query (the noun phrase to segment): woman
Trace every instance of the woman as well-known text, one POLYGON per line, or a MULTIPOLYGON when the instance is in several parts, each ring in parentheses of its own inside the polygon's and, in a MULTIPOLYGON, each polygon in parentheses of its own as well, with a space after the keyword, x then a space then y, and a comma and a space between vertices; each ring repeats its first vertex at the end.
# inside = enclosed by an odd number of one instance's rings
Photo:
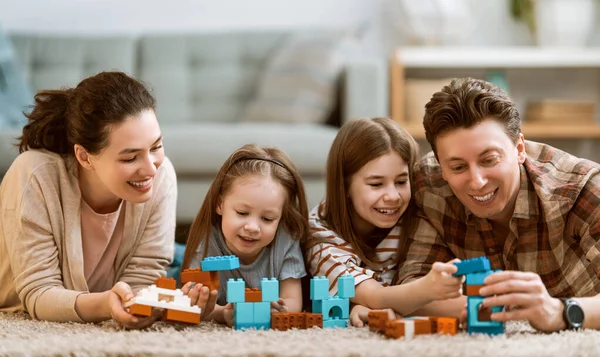
POLYGON ((57 321, 96 322, 113 318, 126 328, 140 328, 150 325, 156 317, 139 318, 127 313, 122 306, 137 289, 149 285, 164 272, 173 255, 177 187, 174 169, 164 154, 160 128, 155 115, 155 100, 141 83, 121 72, 103 72, 84 80, 75 88, 60 90, 45 90, 37 93, 34 106, 19 142, 20 154, 9 168, 0 187, 0 311, 26 310, 34 319, 57 321))

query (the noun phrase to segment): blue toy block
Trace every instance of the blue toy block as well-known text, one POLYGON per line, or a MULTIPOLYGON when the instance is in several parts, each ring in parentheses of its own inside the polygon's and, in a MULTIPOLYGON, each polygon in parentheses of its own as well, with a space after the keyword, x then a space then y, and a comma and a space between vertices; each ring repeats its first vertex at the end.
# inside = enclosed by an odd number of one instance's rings
POLYGON ((240 267, 239 258, 233 255, 228 256, 223 256, 207 257, 202 260, 201 265, 202 271, 224 271, 236 269, 240 267))
POLYGON ((355 297, 355 282, 354 277, 349 274, 345 274, 338 279, 338 292, 337 296, 341 298, 351 298, 355 297))
POLYGON ((312 300, 312 313, 319 313, 323 315, 323 321, 337 318, 342 319, 349 319, 349 299, 347 298, 342 299, 336 296, 325 300, 312 300))
POLYGON ((494 271, 489 271, 476 273, 472 273, 466 274, 466 278, 465 283, 467 285, 484 285, 484 281, 486 277, 494 273, 494 271))
POLYGON ((227 282, 226 299, 228 303, 241 303, 245 302, 245 281, 242 279, 233 279, 229 278, 227 282))
POLYGON ((270 302, 253 302, 254 316, 254 324, 256 325, 260 325, 260 327, 264 327, 266 329, 270 329, 271 313, 270 302))
POLYGON ((479 272, 483 272, 491 270, 489 261, 487 257, 483 256, 481 257, 469 259, 454 263, 458 268, 457 272, 453 274, 455 276, 464 275, 479 272))
MULTIPOLYGON (((484 299, 483 297, 477 297, 469 296, 467 306, 468 313, 467 320, 467 332, 472 333, 482 333, 495 334, 504 332, 504 323, 497 321, 479 321, 478 317, 479 313, 479 308, 484 299)), ((499 306, 494 306, 496 307, 492 307, 492 312, 498 312, 502 311, 503 307, 499 306)))
POLYGON ((326 277, 322 276, 315 276, 310 281, 310 299, 314 301, 317 300, 322 300, 329 299, 329 281, 326 277))
POLYGON ((262 301, 265 302, 271 302, 279 300, 279 281, 275 278, 268 279, 263 277, 261 280, 262 301))
POLYGON ((236 303, 234 306, 234 325, 235 329, 239 329, 252 328, 254 324, 254 309, 252 303, 241 302, 243 303, 236 303))
POLYGON ((347 328, 348 326, 348 319, 340 319, 336 318, 334 319, 324 320, 323 323, 323 328, 347 328))

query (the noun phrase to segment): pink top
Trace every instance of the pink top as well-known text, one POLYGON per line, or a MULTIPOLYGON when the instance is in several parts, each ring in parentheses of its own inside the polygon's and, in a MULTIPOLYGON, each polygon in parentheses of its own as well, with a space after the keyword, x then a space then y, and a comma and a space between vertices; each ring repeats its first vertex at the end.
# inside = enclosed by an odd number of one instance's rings
POLYGON ((82 198, 81 211, 81 229, 84 271, 85 278, 90 292, 103 292, 111 289, 115 278, 115 260, 123 235, 124 227, 125 209, 122 203, 116 211, 106 214, 97 214, 82 198))

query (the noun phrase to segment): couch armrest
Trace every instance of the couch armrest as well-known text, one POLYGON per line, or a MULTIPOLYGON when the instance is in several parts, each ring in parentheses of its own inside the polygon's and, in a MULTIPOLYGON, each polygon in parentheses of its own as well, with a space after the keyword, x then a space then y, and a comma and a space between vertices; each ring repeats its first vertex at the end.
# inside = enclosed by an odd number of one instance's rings
POLYGON ((345 69, 342 92, 342 103, 341 124, 351 119, 367 117, 389 116, 389 95, 388 72, 385 59, 372 59, 362 58, 359 60, 352 60, 346 65, 345 69))

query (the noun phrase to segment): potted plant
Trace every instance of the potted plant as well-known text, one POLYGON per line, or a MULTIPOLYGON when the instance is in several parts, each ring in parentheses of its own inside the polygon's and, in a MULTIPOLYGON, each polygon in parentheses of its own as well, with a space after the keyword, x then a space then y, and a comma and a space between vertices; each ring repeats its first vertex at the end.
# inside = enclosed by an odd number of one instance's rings
POLYGON ((510 0, 510 10, 511 14, 517 21, 521 21, 525 23, 529 29, 536 43, 541 46, 582 47, 586 45, 594 26, 596 0, 573 0, 569 1, 565 0, 510 0))

